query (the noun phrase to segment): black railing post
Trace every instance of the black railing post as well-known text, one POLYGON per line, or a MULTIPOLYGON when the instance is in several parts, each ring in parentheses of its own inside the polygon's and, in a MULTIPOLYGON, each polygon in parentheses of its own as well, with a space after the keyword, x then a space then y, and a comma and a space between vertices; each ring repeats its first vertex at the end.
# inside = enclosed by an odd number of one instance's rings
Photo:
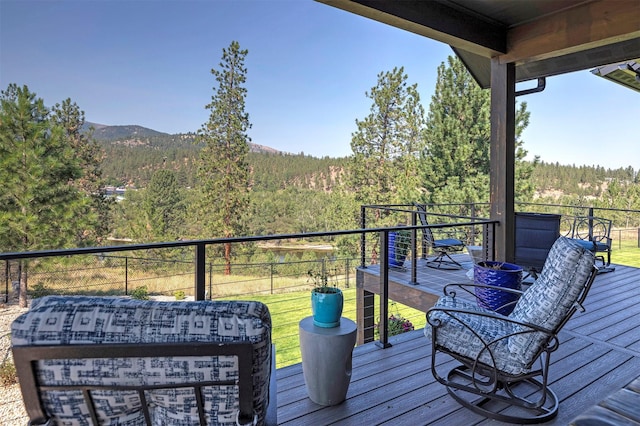
MULTIPOLYGON (((475 245, 475 239, 476 229, 475 225, 471 225, 471 232, 470 245, 474 246, 475 245)), ((473 222, 475 222, 476 218, 476 210, 475 203, 471 203, 470 210, 471 208, 471 217, 473 222)))
POLYGON ((389 238, 388 231, 380 231, 380 281, 380 315, 379 328, 380 340, 375 344, 383 349, 392 346, 388 341, 388 302, 389 298, 388 289, 389 267, 388 262, 388 242, 389 238))
POLYGON ((125 256, 125 295, 128 295, 128 258, 129 257, 125 256))
MULTIPOLYGON (((367 266, 365 264, 366 260, 366 234, 362 232, 361 237, 361 267, 364 268, 367 266)), ((361 229, 365 229, 366 227, 366 208, 365 206, 361 206, 361 229)))
POLYGON ((418 284, 417 279, 417 261, 418 257, 416 252, 417 248, 417 229, 415 228, 417 225, 417 211, 413 211, 411 214, 411 225, 414 227, 411 231, 411 267, 411 279, 410 283, 416 285, 418 284))
POLYGON ((206 273, 206 245, 203 243, 197 243, 195 250, 195 300, 205 300, 206 273))

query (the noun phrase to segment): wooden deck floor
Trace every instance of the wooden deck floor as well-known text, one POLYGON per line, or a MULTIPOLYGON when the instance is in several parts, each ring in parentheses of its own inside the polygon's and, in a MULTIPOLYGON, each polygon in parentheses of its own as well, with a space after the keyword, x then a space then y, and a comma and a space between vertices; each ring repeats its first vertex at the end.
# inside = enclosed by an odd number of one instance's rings
MULTIPOLYGON (((277 370, 277 387, 278 423, 284 425, 462 425, 503 424, 495 421, 490 421, 463 408, 448 395, 444 387, 434 380, 430 371, 430 341, 424 337, 422 329, 390 338, 393 346, 387 349, 381 349, 371 343, 356 347, 354 351, 352 380, 345 402, 337 406, 327 407, 316 405, 307 397, 300 363, 277 370)), ((615 272, 598 275, 585 304, 586 312, 574 315, 560 335, 561 347, 552 355, 551 386, 561 400, 558 418, 545 424, 566 425, 575 417, 613 392, 621 388, 640 375, 640 269, 616 265, 615 272)), ((456 282, 464 271, 450 272, 429 270, 428 274, 435 280, 427 285, 439 287, 441 282, 456 282)))

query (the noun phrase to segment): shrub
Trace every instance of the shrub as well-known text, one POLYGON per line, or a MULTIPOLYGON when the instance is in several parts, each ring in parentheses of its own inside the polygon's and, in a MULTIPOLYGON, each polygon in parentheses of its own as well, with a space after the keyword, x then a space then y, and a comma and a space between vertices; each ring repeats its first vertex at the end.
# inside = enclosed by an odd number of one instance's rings
POLYGON ((53 291, 47 287, 41 282, 37 282, 35 285, 31 286, 28 292, 30 296, 34 299, 46 296, 54 294, 53 293, 53 291))
POLYGON ((5 360, 0 366, 0 384, 3 386, 9 386, 17 383, 17 378, 15 365, 10 360, 5 360))
MULTIPOLYGON (((398 314, 397 315, 391 314, 388 320, 388 337, 394 336, 396 335, 414 330, 414 326, 411 321, 398 314)), ((381 325, 380 323, 375 325, 375 339, 379 338, 379 332, 381 325)))
POLYGON ((131 292, 131 296, 133 299, 144 300, 149 300, 149 295, 148 290, 146 286, 141 286, 136 288, 131 292))
POLYGON ((184 300, 186 296, 184 291, 182 290, 178 290, 174 292, 175 299, 178 300, 184 300))

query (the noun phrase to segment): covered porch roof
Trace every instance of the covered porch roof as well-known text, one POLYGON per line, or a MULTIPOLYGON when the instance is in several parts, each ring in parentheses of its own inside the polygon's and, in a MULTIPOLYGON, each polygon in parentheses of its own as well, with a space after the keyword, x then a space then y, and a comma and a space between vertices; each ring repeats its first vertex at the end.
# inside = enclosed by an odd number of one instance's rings
POLYGON ((318 0, 323 3, 448 44, 465 64, 480 86, 486 88, 491 87, 491 58, 497 58, 500 64, 514 63, 516 82, 551 76, 629 60, 640 57, 640 2, 636 0, 481 0, 318 0))
POLYGON ((515 97, 532 91, 516 92, 516 83, 539 78, 538 87, 544 89, 544 77, 605 66, 640 58, 640 0, 415 0, 316 0, 323 3, 448 44, 462 61, 480 86, 491 90, 491 156, 490 187, 491 219, 501 222, 495 233, 495 251, 498 259, 513 262, 515 226, 515 97))

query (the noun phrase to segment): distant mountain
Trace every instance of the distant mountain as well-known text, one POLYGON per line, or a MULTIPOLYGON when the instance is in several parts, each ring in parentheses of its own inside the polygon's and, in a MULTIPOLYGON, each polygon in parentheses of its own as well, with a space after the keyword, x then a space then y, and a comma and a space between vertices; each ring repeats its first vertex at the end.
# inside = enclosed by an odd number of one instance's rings
MULTIPOLYGON (((170 140, 175 147, 176 141, 191 145, 195 136, 195 133, 179 134, 172 135, 137 125, 117 125, 113 126, 100 124, 96 123, 86 122, 83 127, 83 131, 88 131, 92 127, 94 128, 93 135, 94 139, 100 142, 110 142, 121 145, 134 146, 146 145, 152 147, 158 147, 163 145, 162 141, 170 140)), ((262 153, 279 154, 281 151, 262 145, 250 143, 250 151, 256 153, 262 153)))
POLYGON ((137 138, 145 138, 159 136, 170 136, 166 133, 160 132, 151 129, 136 125, 122 125, 110 126, 86 122, 84 128, 87 131, 90 127, 94 128, 93 136, 96 140, 103 141, 137 138))
POLYGON ((251 143, 249 143, 250 147, 250 152, 257 153, 258 153, 281 154, 282 152, 273 148, 267 146, 251 143))

